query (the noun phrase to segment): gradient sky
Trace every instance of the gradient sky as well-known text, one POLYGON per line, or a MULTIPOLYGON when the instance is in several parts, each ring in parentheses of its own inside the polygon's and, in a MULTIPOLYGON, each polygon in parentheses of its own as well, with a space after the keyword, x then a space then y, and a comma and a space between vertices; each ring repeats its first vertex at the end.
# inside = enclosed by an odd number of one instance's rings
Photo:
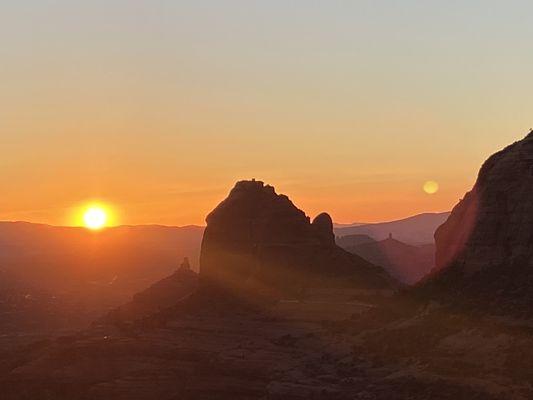
POLYGON ((112 1, 76 1, 30 0, 0 3, 0 152, 0 219, 71 225, 73 208, 96 198, 112 205, 119 213, 121 223, 202 224, 205 216, 227 193, 236 180, 253 177, 269 182, 312 216, 325 209, 339 222, 388 220, 426 211, 449 210, 471 186, 484 159, 503 146, 524 136, 533 124, 533 43, 533 4, 529 1, 250 1, 112 1), (425 180, 438 180, 441 190, 431 197, 421 190, 425 180))

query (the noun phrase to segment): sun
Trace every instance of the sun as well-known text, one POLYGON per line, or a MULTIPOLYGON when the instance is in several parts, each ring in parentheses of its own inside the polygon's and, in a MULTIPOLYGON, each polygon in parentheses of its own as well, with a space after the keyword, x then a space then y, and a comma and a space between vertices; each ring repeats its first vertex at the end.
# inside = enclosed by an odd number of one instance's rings
POLYGON ((98 230, 106 226, 108 218, 106 211, 102 207, 96 206, 92 206, 87 209, 83 215, 84 225, 88 228, 92 230, 98 230))
POLYGON ((428 181, 424 183, 423 187, 423 191, 428 194, 433 194, 437 193, 439 189, 439 185, 437 182, 433 181, 428 181))
POLYGON ((118 222, 118 216, 117 209, 110 203, 98 200, 89 200, 71 207, 71 213, 68 219, 68 224, 73 226, 82 227, 95 231, 100 230, 104 228, 116 226, 118 222))

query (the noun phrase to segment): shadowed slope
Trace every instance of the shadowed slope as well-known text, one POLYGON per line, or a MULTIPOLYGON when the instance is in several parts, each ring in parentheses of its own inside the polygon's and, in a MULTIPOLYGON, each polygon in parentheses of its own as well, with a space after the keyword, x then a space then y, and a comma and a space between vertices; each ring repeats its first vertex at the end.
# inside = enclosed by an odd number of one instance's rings
POLYGON ((391 237, 381 241, 371 241, 365 242, 355 245, 344 247, 347 251, 358 255, 372 263, 383 267, 387 272, 400 281, 407 284, 414 284, 428 274, 434 268, 435 246, 432 244, 414 246, 406 244, 391 237))

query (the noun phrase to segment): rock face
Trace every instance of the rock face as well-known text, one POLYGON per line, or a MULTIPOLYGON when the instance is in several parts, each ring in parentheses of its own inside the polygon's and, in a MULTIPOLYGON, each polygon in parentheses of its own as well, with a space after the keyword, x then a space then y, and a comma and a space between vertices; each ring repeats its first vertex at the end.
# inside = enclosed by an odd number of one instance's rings
POLYGON ((347 252, 335 245, 331 218, 326 214, 320 214, 311 224, 309 218, 291 202, 287 196, 277 194, 272 186, 254 180, 238 182, 225 200, 216 207, 206 218, 207 225, 202 244, 200 264, 200 277, 205 281, 213 283, 223 288, 238 292, 249 291, 256 293, 291 292, 296 293, 304 288, 328 285, 355 287, 371 289, 385 289, 391 287, 391 280, 383 270, 358 257, 347 252))
POLYGON ((526 312, 533 303, 533 136, 531 132, 526 138, 511 145, 490 157, 482 166, 475 186, 453 210, 449 218, 437 231, 435 235, 437 249, 436 258, 436 270, 432 278, 421 287, 424 292, 439 296, 448 296, 478 306, 487 307, 496 312, 526 312))

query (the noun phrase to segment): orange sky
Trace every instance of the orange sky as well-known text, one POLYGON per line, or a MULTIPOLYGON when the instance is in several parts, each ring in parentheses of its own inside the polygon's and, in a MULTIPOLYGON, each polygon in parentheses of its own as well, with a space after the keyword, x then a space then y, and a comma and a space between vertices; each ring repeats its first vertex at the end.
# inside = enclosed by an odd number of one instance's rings
POLYGON ((70 225, 76 208, 96 199, 117 209, 117 223, 136 224, 154 223, 171 225, 202 224, 207 213, 226 196, 236 180, 255 178, 270 183, 312 216, 326 209, 339 222, 390 220, 426 211, 448 211, 473 183, 482 160, 505 145, 524 136, 531 125, 531 70, 532 64, 530 10, 491 2, 467 5, 407 1, 392 6, 369 1, 347 2, 254 2, 232 1, 207 5, 196 2, 79 2, 33 0, 22 4, 1 4, 0 35, 10 39, 0 53, 0 69, 3 79, 0 101, 1 188, 0 219, 70 225), (441 190, 431 197, 421 190, 425 180, 439 181, 441 190))

